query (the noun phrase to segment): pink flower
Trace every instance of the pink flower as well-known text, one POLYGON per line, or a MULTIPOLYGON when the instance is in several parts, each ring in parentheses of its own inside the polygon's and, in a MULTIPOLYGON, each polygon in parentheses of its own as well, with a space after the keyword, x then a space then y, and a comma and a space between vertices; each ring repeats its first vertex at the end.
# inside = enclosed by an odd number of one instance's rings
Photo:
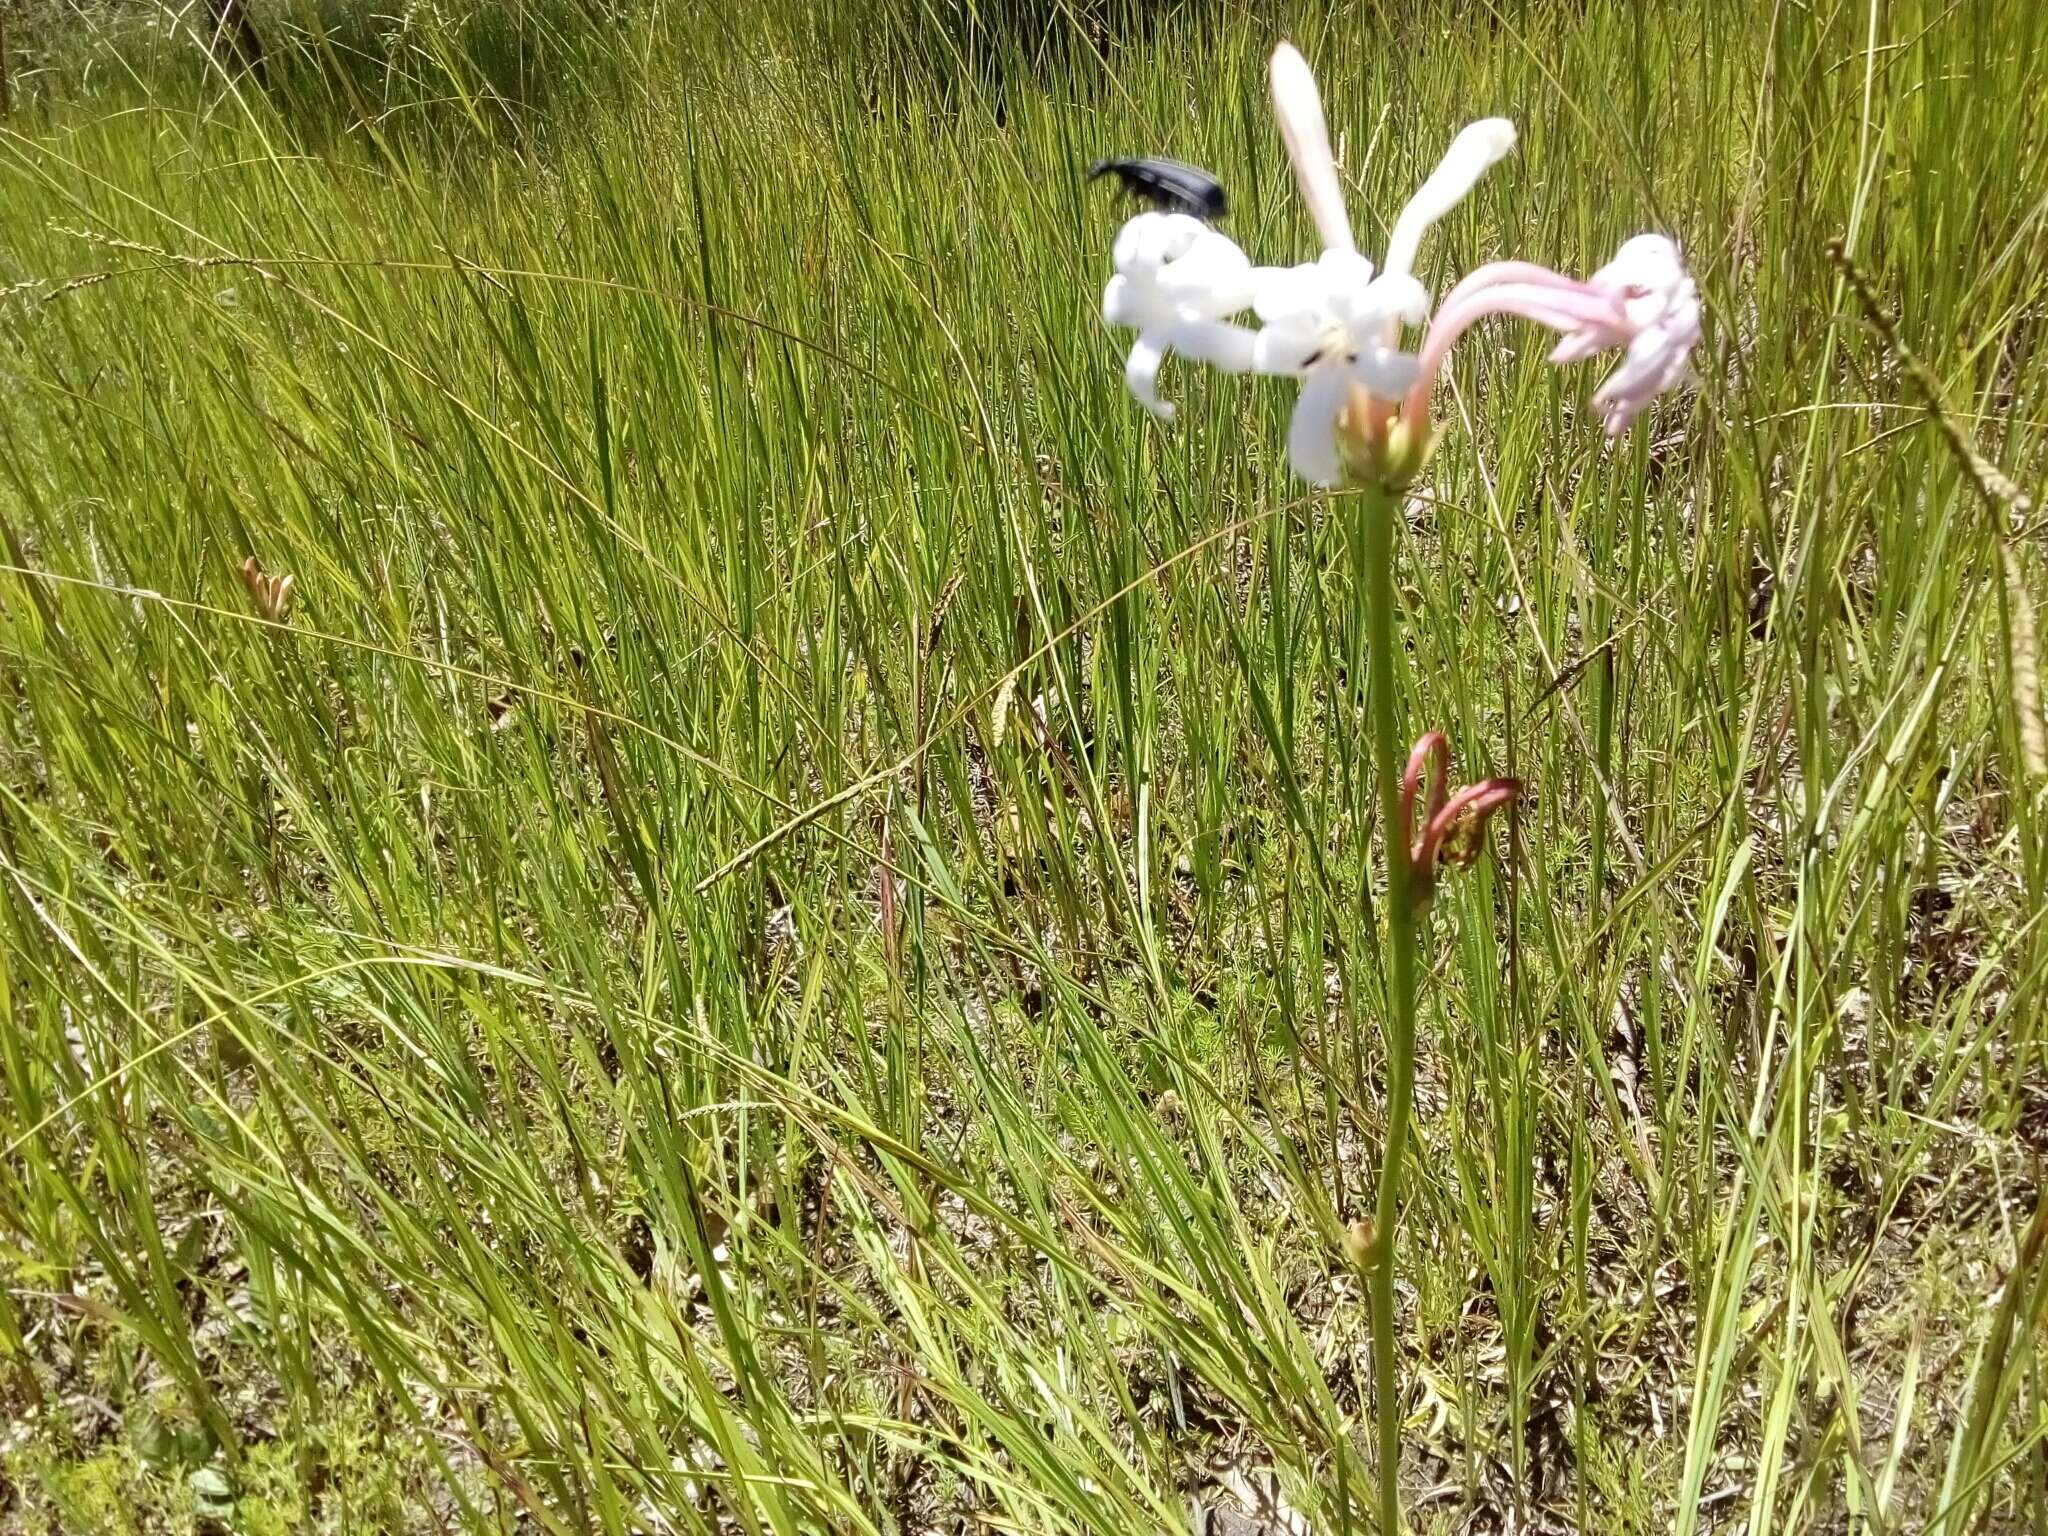
POLYGON ((1626 242, 1613 260, 1583 282, 1526 261, 1493 263, 1473 271, 1447 295, 1428 329, 1419 356, 1418 376, 1407 397, 1404 414, 1413 428, 1426 424, 1429 401, 1444 360, 1454 343, 1476 322, 1491 315, 1514 314, 1561 333, 1562 339, 1549 355, 1552 362, 1566 363, 1625 347, 1623 362, 1592 396, 1610 437, 1622 433, 1651 401, 1682 382, 1689 372, 1690 356, 1701 335, 1701 306, 1697 290, 1674 244, 1663 236, 1645 233, 1626 242))
POLYGON ((1520 781, 1510 778, 1490 778, 1447 794, 1449 747, 1445 733, 1432 730, 1415 744, 1402 783, 1400 803, 1408 849, 1411 899, 1418 910, 1428 905, 1434 894, 1438 870, 1445 862, 1462 869, 1474 862, 1482 846, 1486 824, 1492 814, 1514 801, 1521 791, 1520 781), (1425 772, 1429 779, 1422 826, 1416 827, 1416 801, 1422 793, 1425 772))

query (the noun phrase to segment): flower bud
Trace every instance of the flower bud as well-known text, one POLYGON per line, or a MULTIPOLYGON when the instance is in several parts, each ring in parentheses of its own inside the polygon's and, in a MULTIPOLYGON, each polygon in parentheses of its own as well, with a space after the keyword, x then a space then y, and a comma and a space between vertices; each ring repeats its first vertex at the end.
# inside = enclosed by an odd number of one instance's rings
POLYGON ((1427 423, 1411 424, 1399 411, 1398 403, 1373 396, 1362 384, 1354 381, 1337 423, 1337 441, 1347 480, 1354 484, 1372 484, 1388 489, 1401 489, 1413 481, 1426 464, 1436 436, 1427 423))
POLYGON ((287 617, 294 579, 291 575, 265 572, 256 556, 250 555, 237 568, 238 574, 260 618, 272 624, 283 624, 287 617))
POLYGON ((1361 1275, 1368 1275, 1378 1260, 1379 1242, 1375 1223, 1370 1216, 1352 1221, 1346 1231, 1344 1246, 1346 1258, 1361 1275))

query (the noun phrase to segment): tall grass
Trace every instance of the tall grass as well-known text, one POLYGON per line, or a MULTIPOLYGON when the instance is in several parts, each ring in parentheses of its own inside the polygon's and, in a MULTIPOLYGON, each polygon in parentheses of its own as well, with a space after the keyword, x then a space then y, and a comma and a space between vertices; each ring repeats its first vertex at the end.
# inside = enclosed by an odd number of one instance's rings
POLYGON ((1424 250, 1430 280, 1501 252, 1590 268, 1648 218, 1683 239, 1710 306, 1701 387, 1609 450, 1536 337, 1500 329, 1460 358, 1448 437, 1396 535, 1413 685, 1398 716, 1532 790, 1488 859, 1437 899, 1399 1264, 1405 1501, 1418 1528, 2033 1530, 2048 1522, 2042 780, 2025 765, 2039 526, 1978 494, 1826 255, 1841 236, 1941 380, 1953 422, 2026 489, 2042 466, 2048 12, 1994 3, 1059 7, 1017 10, 744 6, 533 12, 576 66, 507 75, 459 6, 341 49, 295 9, 266 82, 95 31, 0 123, 0 742, 0 1149, 1 1524, 48 1529, 1185 1531, 1194 1507, 1273 1500, 1318 1532, 1369 1529, 1374 1480, 1365 1296, 1344 1244, 1385 1150, 1361 640, 1338 507, 1300 496, 1281 454, 1287 393, 1172 378, 1182 417, 1163 431, 1129 403, 1094 307, 1120 207, 1076 169, 1102 152, 1165 152, 1214 167, 1233 192, 1232 232, 1264 260, 1310 248, 1261 88, 1280 35, 1315 58, 1356 205, 1385 217, 1469 116, 1514 115, 1522 147, 1424 250), (266 619, 237 568, 292 575, 289 609, 266 619))

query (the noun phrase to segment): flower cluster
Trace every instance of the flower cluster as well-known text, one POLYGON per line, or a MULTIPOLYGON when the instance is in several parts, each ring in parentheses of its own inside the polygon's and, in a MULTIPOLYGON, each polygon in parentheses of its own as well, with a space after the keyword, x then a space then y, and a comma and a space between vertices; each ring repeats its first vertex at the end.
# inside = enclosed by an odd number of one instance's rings
POLYGON ((1631 238, 1609 264, 1582 281, 1525 261, 1483 265, 1454 286, 1432 316, 1429 293, 1411 271, 1422 235, 1515 146, 1515 129, 1505 118, 1484 119, 1465 128, 1395 221, 1380 269, 1356 248, 1314 78, 1300 52, 1283 42, 1271 62, 1275 115, 1323 250, 1317 260, 1288 267, 1255 266, 1233 240, 1188 214, 1147 212, 1128 221, 1114 243, 1115 270, 1102 299, 1106 322, 1138 331, 1126 368, 1126 382, 1140 403, 1167 420, 1174 409, 1158 392, 1159 369, 1170 351, 1228 372, 1288 376, 1302 381, 1287 440, 1295 472, 1320 487, 1367 479, 1399 484, 1420 469, 1430 443, 1429 403, 1445 358, 1456 339, 1483 317, 1514 314, 1560 333, 1551 360, 1565 362, 1622 349, 1623 362, 1593 397, 1610 435, 1621 433, 1654 398, 1684 380, 1700 332, 1700 300, 1673 242, 1654 233, 1631 238), (1424 327, 1417 350, 1404 350, 1404 331, 1424 327), (1236 319, 1249 310, 1261 324, 1252 329, 1236 319))

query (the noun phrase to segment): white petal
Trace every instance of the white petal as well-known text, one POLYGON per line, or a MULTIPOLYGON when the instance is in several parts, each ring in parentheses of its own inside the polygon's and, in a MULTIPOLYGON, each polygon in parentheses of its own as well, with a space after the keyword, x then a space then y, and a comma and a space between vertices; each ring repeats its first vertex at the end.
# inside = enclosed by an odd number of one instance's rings
POLYGON ((1676 289, 1687 277, 1678 249, 1666 236, 1644 233, 1625 242, 1612 260, 1591 277, 1590 284, 1608 291, 1634 288, 1643 291, 1668 292, 1676 289))
POLYGON ((1469 193, 1481 175, 1513 148, 1517 133, 1512 123, 1505 118, 1491 118, 1472 123, 1459 133, 1435 170, 1402 210, 1390 238, 1385 267, 1387 273, 1404 273, 1411 270, 1422 234, 1469 193))
POLYGON ((1331 249, 1323 252, 1316 261, 1317 269, 1331 285, 1362 287, 1371 282, 1374 274, 1374 268, 1370 259, 1355 250, 1345 249, 1331 249))
POLYGON ((1148 308, 1140 288, 1120 272, 1109 279, 1103 292, 1102 311, 1104 321, 1111 326, 1142 328, 1147 322, 1148 308))
POLYGON ((1420 370, 1419 358, 1414 354, 1383 345, 1366 348, 1353 368, 1354 377, 1373 395, 1382 400, 1397 401, 1402 399, 1417 381, 1420 370))
POLYGON ((1146 258, 1162 263, 1177 260, 1201 240, 1215 233, 1205 222, 1190 215, 1179 213, 1161 213, 1148 235, 1146 258))
POLYGON ((1296 473, 1313 484, 1326 488, 1341 484, 1345 474, 1336 438, 1337 421, 1347 401, 1352 380, 1350 370, 1340 365, 1313 369, 1305 380, 1291 419, 1288 440, 1289 460, 1296 473))
POLYGON ((1161 216, 1155 213, 1142 213, 1130 219, 1119 229, 1112 247, 1113 266, 1120 273, 1127 271, 1135 263, 1140 245, 1150 224, 1161 216))
POLYGON ((1149 212, 1136 215, 1121 228, 1113 246, 1113 262, 1119 272, 1145 281, 1164 264, 1185 254, 1203 235, 1212 233, 1207 225, 1189 215, 1149 212))
POLYGON ((1253 305, 1256 314, 1263 320, 1271 322, 1309 314, 1319 314, 1327 310, 1328 288, 1325 274, 1318 263, 1311 262, 1289 267, 1261 267, 1253 269, 1252 278, 1255 289, 1253 305))
POLYGON ((1691 328, 1671 330, 1655 327, 1644 330, 1631 342, 1622 364, 1603 382, 1593 397, 1593 405, 1604 414, 1609 436, 1621 434, 1654 399, 1682 383, 1689 372, 1690 351, 1698 335, 1696 317, 1691 328))
POLYGON ((1429 294, 1418 279, 1407 273, 1389 271, 1354 298, 1349 319, 1359 330, 1370 331, 1390 321, 1419 326, 1429 317, 1429 294))
MULTIPOLYGON (((1256 332, 1253 365, 1254 371, 1266 375, 1298 376, 1323 354, 1331 350, 1333 326, 1322 323, 1322 318, 1312 313, 1283 317, 1256 332)), ((1333 339, 1343 341, 1349 338, 1340 336, 1333 339)))
POLYGON ((1601 328, 1583 327, 1570 332, 1547 354, 1547 360, 1556 365, 1565 365, 1586 359, 1621 343, 1626 337, 1601 328))
POLYGON ((1175 406, 1160 397, 1157 390, 1157 377, 1165 356, 1166 346, 1164 338, 1152 330, 1140 334, 1127 359, 1124 379, 1132 395, 1148 410, 1161 419, 1170 421, 1175 413, 1175 406))
POLYGON ((1255 293, 1254 272, 1248 257, 1231 239, 1208 228, 1183 253, 1159 269, 1158 291, 1175 306, 1213 319, 1236 313, 1251 303, 1255 293))
POLYGON ((1638 335, 1630 345, 1620 365, 1596 394, 1596 402, 1603 396, 1643 393, 1647 395, 1660 394, 1683 378, 1687 362, 1687 352, 1672 346, 1670 337, 1661 331, 1649 330, 1638 335))
POLYGON ((1210 319, 1183 319, 1170 327, 1164 334, 1165 345, 1188 358, 1232 373, 1243 373, 1253 370, 1259 333, 1238 325, 1210 319))
POLYGON ((1323 253, 1316 264, 1317 274, 1323 285, 1326 306, 1335 317, 1347 320, 1357 312, 1373 282, 1373 267, 1371 261, 1353 250, 1331 250, 1323 253))
POLYGON ((1636 418, 1656 398, 1653 393, 1645 391, 1623 392, 1614 387, 1614 381, 1610 380, 1593 396, 1593 404, 1603 417, 1605 432, 1611 438, 1620 436, 1631 426, 1636 418))
POLYGON ((1304 199, 1325 248, 1347 250, 1355 247, 1345 210, 1316 83, 1306 60, 1290 43, 1282 42, 1274 53, 1269 71, 1276 117, 1304 199))

